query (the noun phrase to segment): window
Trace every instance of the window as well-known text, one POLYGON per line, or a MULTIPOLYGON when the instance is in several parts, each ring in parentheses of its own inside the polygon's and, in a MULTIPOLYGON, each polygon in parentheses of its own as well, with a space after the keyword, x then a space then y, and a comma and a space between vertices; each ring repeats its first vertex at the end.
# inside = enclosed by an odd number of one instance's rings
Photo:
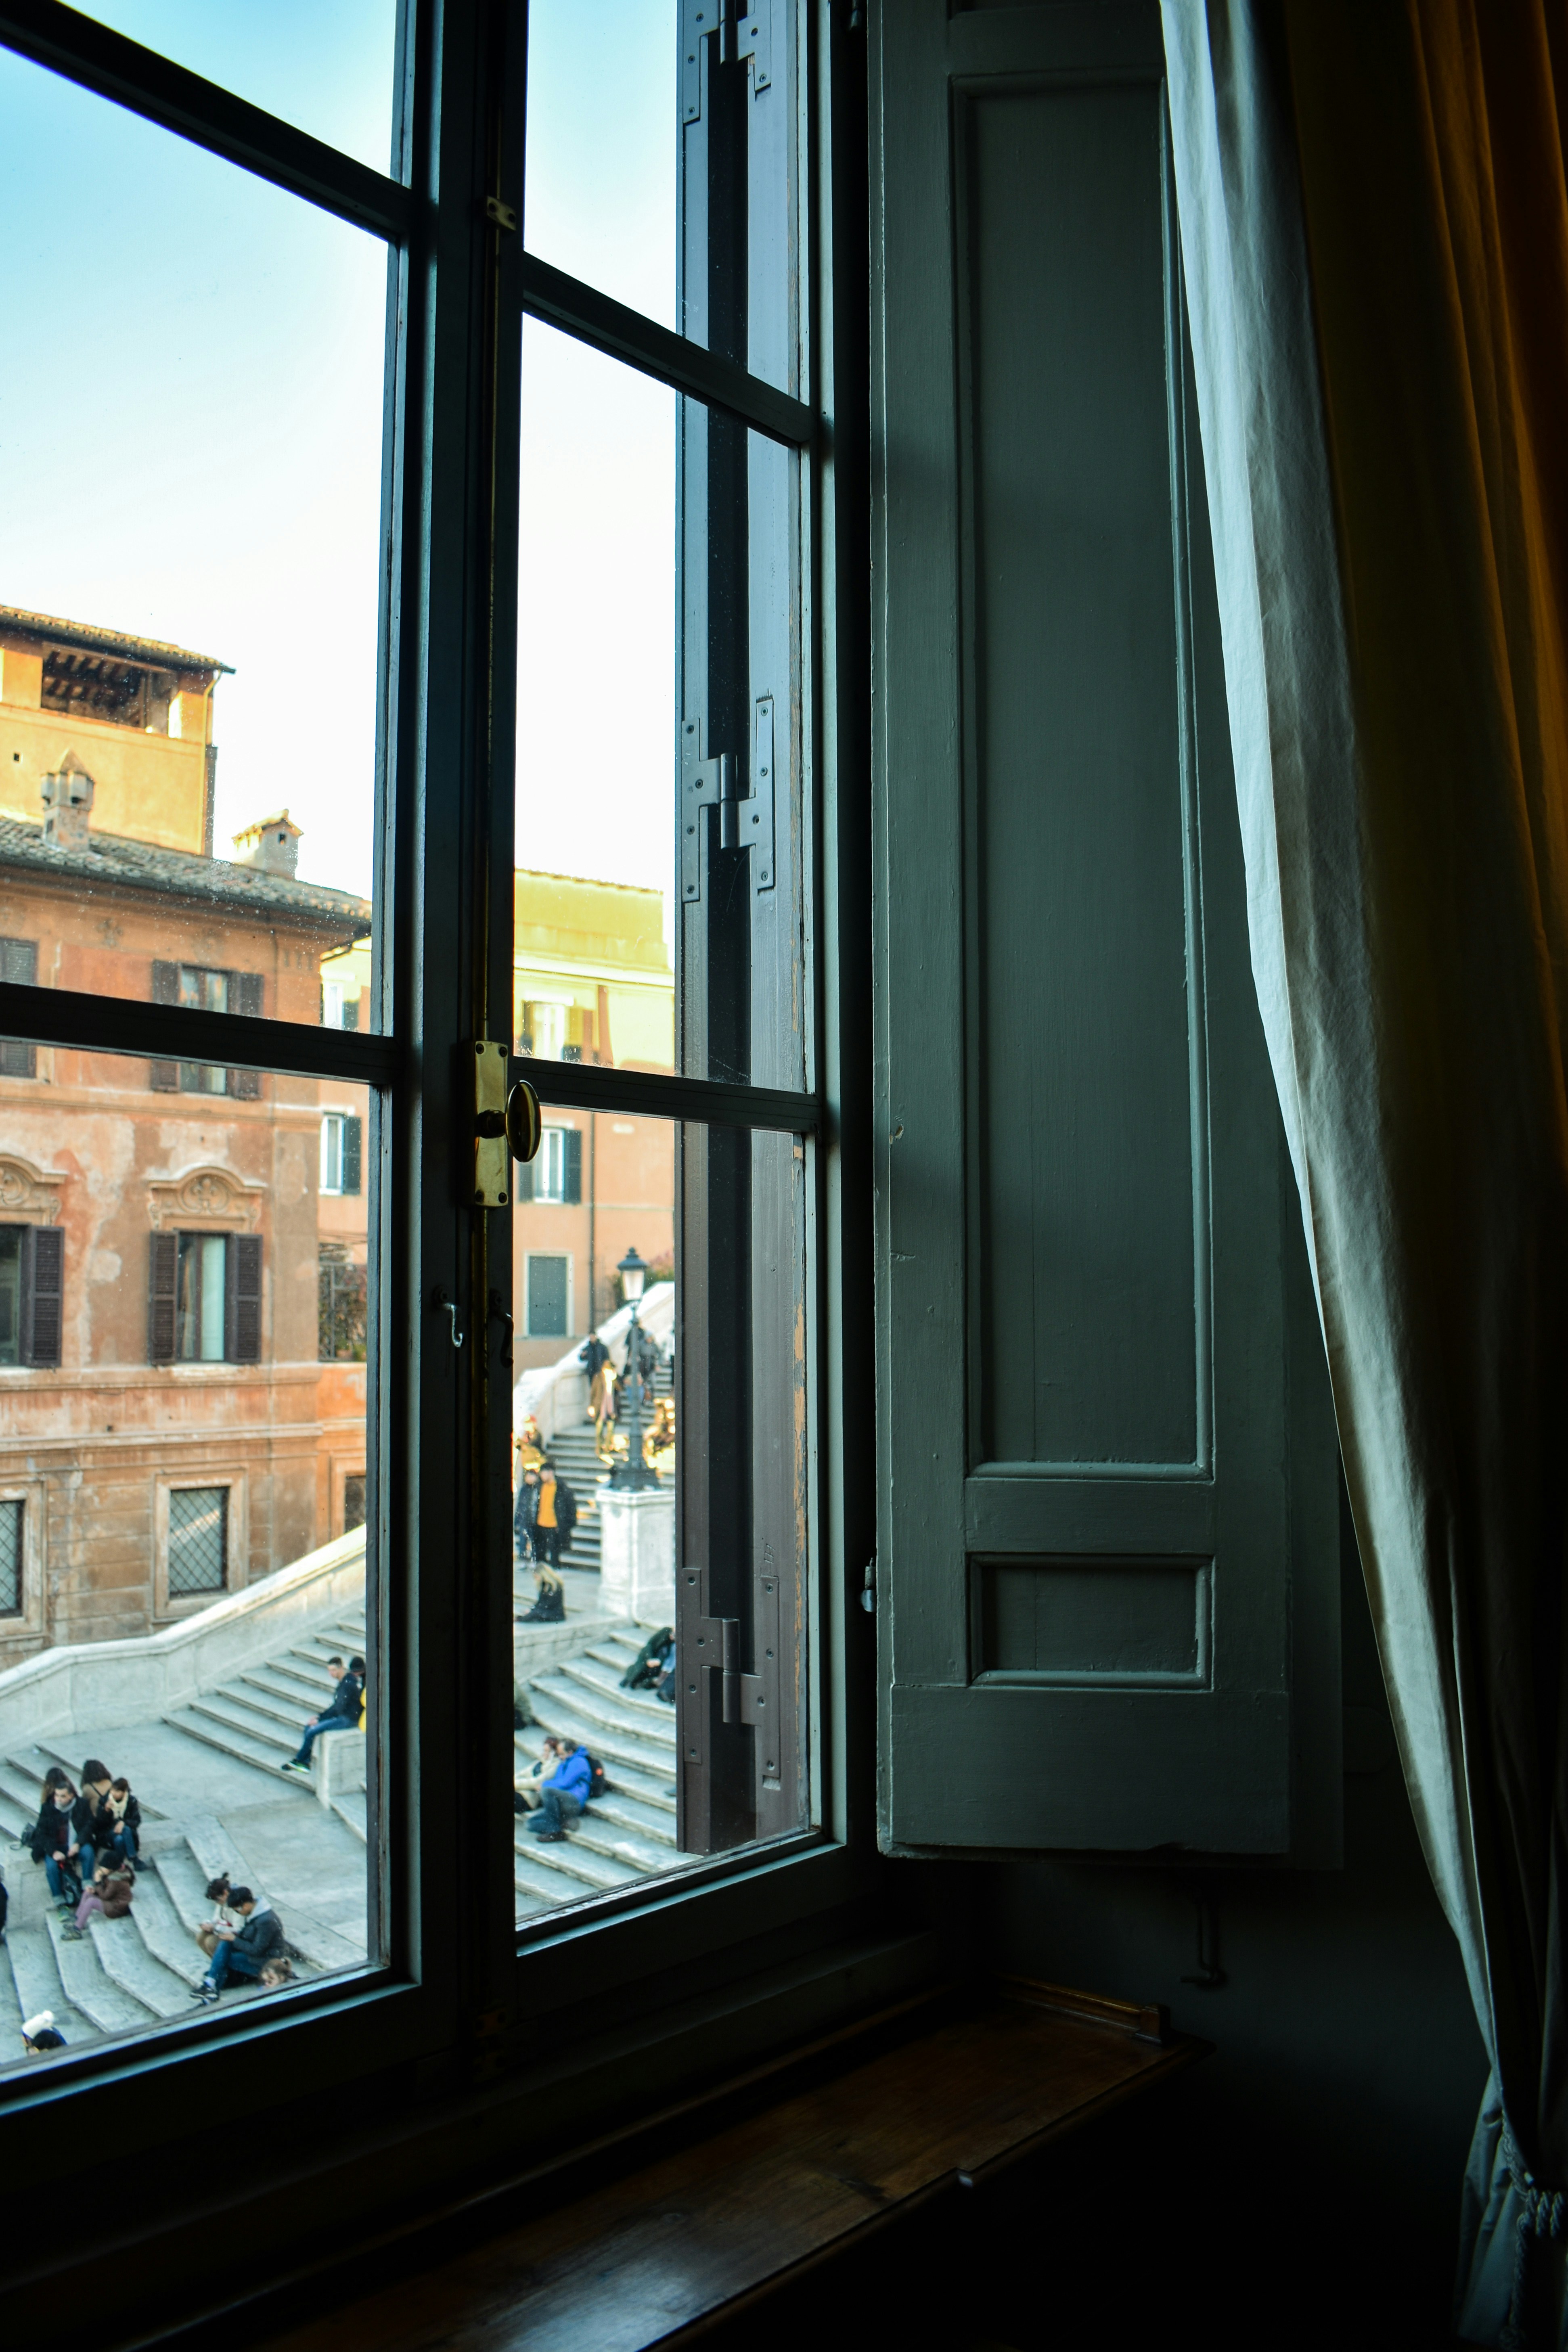
POLYGON ((25 1501, 18 1499, 0 1499, 0 1618, 21 1616, 24 1605, 24 1567, 25 1501))
MULTIPOLYGON (((258 1015, 262 1010, 263 990, 259 974, 224 971, 155 961, 153 966, 153 1001, 209 1013, 258 1015)), ((151 1082, 154 1089, 253 1097, 259 1092, 257 1073, 186 1061, 176 1063, 155 1061, 152 1066, 151 1082)))
POLYGON ((325 980, 322 984, 322 1022, 324 1026, 343 1030, 357 1030, 359 1024, 359 1003, 360 991, 357 984, 325 980))
POLYGON ((352 1472, 345 1475, 343 1482, 342 1531, 346 1534, 365 1525, 366 1481, 363 1472, 352 1472))
POLYGON ((169 1497, 167 1590, 172 1599, 223 1591, 228 1580, 228 1487, 172 1488, 169 1497))
MULTIPOLYGON (((0 980, 31 986, 37 983, 37 941, 0 937, 0 980)), ((0 1076, 32 1078, 37 1076, 37 1049, 33 1045, 5 1039, 0 1042, 0 1076)))
POLYGON ((0 1365, 55 1366, 61 1361, 63 1304, 63 1236, 58 1228, 0 1224, 0 1365))
POLYGON ((205 1232, 181 1232, 152 1234, 148 1355, 151 1363, 258 1362, 261 1353, 261 1240, 254 1235, 205 1232))
POLYGON ((353 1262, 343 1243, 334 1240, 321 1243, 319 1255, 318 1297, 319 1355, 322 1361, 364 1361, 366 1354, 367 1328, 367 1266, 353 1262))
POLYGON ((322 1117, 320 1185, 322 1193, 355 1196, 361 1192, 362 1119, 351 1114, 329 1113, 322 1117))
POLYGON ((518 1171, 518 1198, 539 1202, 575 1205, 582 1200, 582 1133, 577 1129, 548 1124, 543 1127, 539 1154, 532 1162, 522 1163, 518 1171))
POLYGON ((566 1337, 570 1331, 571 1260, 568 1256, 547 1253, 530 1253, 526 1259, 527 1300, 526 1328, 529 1337, 566 1337))

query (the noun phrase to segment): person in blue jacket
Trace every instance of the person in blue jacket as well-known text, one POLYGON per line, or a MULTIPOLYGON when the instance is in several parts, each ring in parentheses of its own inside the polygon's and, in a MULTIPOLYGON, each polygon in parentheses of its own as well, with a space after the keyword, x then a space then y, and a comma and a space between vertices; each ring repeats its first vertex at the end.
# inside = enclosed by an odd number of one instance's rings
POLYGON ((587 1802, 592 1782, 589 1751, 579 1745, 563 1755, 543 1782, 538 1809, 526 1823, 527 1831, 543 1842, 560 1842, 565 1835, 565 1823, 579 1815, 587 1802))

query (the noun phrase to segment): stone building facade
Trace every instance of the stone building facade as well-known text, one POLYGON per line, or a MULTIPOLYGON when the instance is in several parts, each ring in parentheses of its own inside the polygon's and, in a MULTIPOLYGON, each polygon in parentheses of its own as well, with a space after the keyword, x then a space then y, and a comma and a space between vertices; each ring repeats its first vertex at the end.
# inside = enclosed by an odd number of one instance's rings
MULTIPOLYGON (((367 1108, 356 1090, 285 1076, 13 1043, 0 1045, 0 1666, 52 1644, 146 1633, 288 1563, 363 1517, 365 1409, 363 1305, 367 1108)), ((296 878, 299 830, 282 811, 240 835, 235 860, 211 856, 213 664, 157 643, 0 612, 0 770, 35 773, 33 814, 18 814, 19 787, 0 793, 0 979, 315 1024, 323 1016, 322 963, 342 963, 370 929, 363 900, 296 878), (85 637, 96 688, 79 711, 67 690, 85 637)))

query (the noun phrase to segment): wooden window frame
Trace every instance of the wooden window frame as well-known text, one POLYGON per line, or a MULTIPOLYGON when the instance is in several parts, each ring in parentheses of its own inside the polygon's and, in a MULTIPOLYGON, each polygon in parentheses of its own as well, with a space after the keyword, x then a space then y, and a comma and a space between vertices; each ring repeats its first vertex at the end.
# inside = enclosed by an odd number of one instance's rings
MULTIPOLYGON (((121 2163, 288 2106, 396 2082, 437 2098, 525 2084, 548 2018, 553 2064, 576 2049, 573 2116, 590 2118, 606 2100, 585 2000, 621 1991, 669 2012, 638 2078, 650 2103, 689 2077, 692 1969, 715 2002, 779 1967, 781 1933, 805 1976, 876 1878, 861 1569, 875 1538, 869 1367, 868 819, 864 455, 864 49, 826 0, 800 0, 799 194, 810 272, 807 397, 795 399, 521 251, 525 10, 493 0, 409 0, 395 80, 395 172, 382 174, 54 0, 0 0, 0 44, 385 242, 389 257, 374 961, 367 1028, 356 1031, 0 984, 0 1030, 34 1044, 347 1084, 365 1090, 364 1173, 371 1250, 383 1273, 370 1312, 368 1617, 374 1652, 370 1946, 383 1959, 349 1977, 286 1988, 265 2010, 180 2019, 153 2040, 87 2046, 0 2084, 0 2137, 18 2179, 68 2182, 90 2147, 113 2144, 121 2163), (622 1907, 520 1942, 511 1887, 510 1395, 504 1328, 484 1301, 511 1296, 511 1219, 476 1212, 453 1160, 474 1110, 461 1040, 510 1034, 513 818, 511 639, 515 627, 521 314, 527 311, 805 456, 807 749, 816 839, 809 981, 816 1091, 800 1096, 573 1064, 530 1068, 553 1106, 800 1133, 807 1163, 813 1465, 811 1678, 818 1822, 798 1839, 714 1858, 622 1907), (469 1341, 454 1351, 445 1299, 469 1341)), ((775 1993, 759 1994, 737 2048, 777 2033, 775 1993)))

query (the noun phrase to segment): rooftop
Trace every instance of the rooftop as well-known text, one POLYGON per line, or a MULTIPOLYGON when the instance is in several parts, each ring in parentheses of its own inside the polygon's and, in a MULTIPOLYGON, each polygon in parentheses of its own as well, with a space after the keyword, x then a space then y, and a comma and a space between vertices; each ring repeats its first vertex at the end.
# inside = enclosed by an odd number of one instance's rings
POLYGON ((233 674, 233 667, 214 657, 164 642, 144 638, 65 619, 0 605, 0 633, 35 636, 53 644, 178 671, 233 674))
POLYGON ((103 887, 129 888, 180 897, 232 910, 290 916, 320 927, 343 928, 353 938, 369 934, 372 905, 353 894, 229 861, 152 845, 111 835, 94 833, 85 847, 63 847, 45 843, 43 824, 0 816, 0 867, 103 887))

